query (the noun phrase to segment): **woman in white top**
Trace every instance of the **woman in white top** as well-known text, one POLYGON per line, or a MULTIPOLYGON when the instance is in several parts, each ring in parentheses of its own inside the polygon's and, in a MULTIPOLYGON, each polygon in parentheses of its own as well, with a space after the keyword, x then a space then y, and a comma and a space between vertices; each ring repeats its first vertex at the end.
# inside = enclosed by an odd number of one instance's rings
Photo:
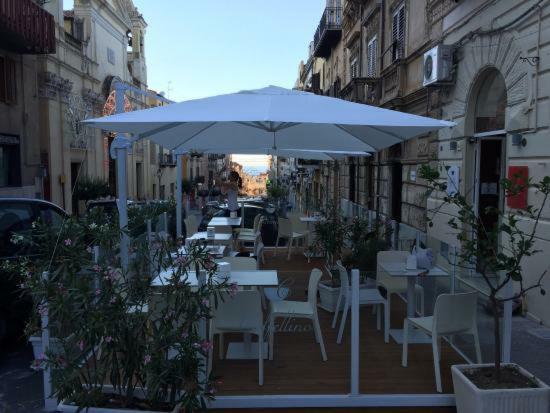
POLYGON ((229 213, 236 211, 239 216, 240 214, 240 210, 237 199, 239 190, 242 186, 242 179, 236 171, 231 171, 228 178, 230 181, 222 183, 221 188, 221 193, 227 196, 227 201, 229 213))

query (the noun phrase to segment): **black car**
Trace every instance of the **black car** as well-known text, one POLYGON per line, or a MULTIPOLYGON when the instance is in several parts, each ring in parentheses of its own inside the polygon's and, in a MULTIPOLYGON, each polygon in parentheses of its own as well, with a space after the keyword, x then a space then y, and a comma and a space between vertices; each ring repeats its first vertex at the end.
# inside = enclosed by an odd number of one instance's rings
MULTIPOLYGON (((40 220, 53 228, 59 228, 68 215, 63 209, 52 203, 37 199, 11 198, 0 198, 0 262, 13 259, 19 256, 29 256, 32 260, 33 251, 24 250, 20 245, 11 241, 13 237, 31 229, 33 222, 40 220)), ((32 308, 32 302, 29 296, 23 296, 16 279, 7 271, 0 269, 0 346, 5 348, 15 344, 24 342, 24 327, 32 308)))
MULTIPOLYGON (((277 235, 277 221, 276 208, 267 203, 262 203, 253 201, 252 204, 245 200, 244 209, 244 228, 252 228, 254 223, 254 219, 259 213, 265 217, 264 223, 261 230, 263 243, 267 246, 273 246, 275 243, 277 235)), ((203 216, 199 225, 198 231, 206 231, 208 224, 213 217, 220 217, 229 216, 229 211, 226 204, 220 205, 211 205, 203 210, 203 216)), ((239 209, 239 217, 241 213, 239 209)))

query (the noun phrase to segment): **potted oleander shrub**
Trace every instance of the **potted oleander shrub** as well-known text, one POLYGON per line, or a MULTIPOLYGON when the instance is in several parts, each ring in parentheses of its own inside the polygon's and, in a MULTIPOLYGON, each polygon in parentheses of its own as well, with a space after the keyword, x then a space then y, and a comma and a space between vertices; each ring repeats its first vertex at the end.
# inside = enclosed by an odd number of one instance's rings
POLYGON ((520 195, 535 196, 539 202, 522 209, 503 211, 497 208, 487 208, 483 214, 491 217, 495 225, 488 227, 477 213, 467 196, 459 192, 447 192, 446 180, 442 179, 438 169, 425 164, 419 173, 427 182, 429 190, 443 194, 441 206, 429 213, 429 225, 433 227, 433 219, 438 214, 445 214, 449 228, 455 233, 460 246, 457 256, 460 266, 476 271, 484 282, 489 294, 489 302, 493 318, 495 363, 452 366, 452 375, 458 413, 497 412, 536 412, 547 413, 550 408, 550 388, 519 365, 512 363, 501 363, 500 310, 504 302, 525 299, 527 292, 539 291, 544 296, 545 292, 542 283, 546 270, 530 281, 525 277, 524 262, 541 252, 537 247, 537 232, 542 215, 550 194, 550 177, 546 176, 538 182, 519 174, 500 182, 507 198, 520 195), (512 283, 513 288, 507 288, 512 283))
POLYGON ((58 346, 37 357, 32 367, 37 370, 50 368, 54 397, 61 401, 58 410, 65 412, 85 411, 90 412, 190 412, 202 409, 215 394, 217 383, 215 376, 207 376, 205 358, 211 346, 199 326, 211 317, 211 309, 225 292, 235 292, 235 287, 215 278, 216 266, 203 245, 191 245, 186 256, 172 255, 175 246, 168 241, 158 240, 151 250, 145 241, 132 243, 135 258, 127 271, 121 270, 118 255, 107 251, 96 256, 97 249, 114 248, 110 243, 120 235, 116 225, 108 226, 71 219, 63 225, 62 231, 55 234, 39 223, 20 241, 33 243, 45 253, 30 261, 21 261, 22 286, 33 298, 36 314, 48 314, 50 335, 57 337, 58 346), (154 287, 151 282, 150 263, 156 266, 152 273, 157 274, 164 269, 169 271, 162 287, 154 287), (206 283, 198 289, 189 283, 189 272, 199 269, 204 275, 206 283))

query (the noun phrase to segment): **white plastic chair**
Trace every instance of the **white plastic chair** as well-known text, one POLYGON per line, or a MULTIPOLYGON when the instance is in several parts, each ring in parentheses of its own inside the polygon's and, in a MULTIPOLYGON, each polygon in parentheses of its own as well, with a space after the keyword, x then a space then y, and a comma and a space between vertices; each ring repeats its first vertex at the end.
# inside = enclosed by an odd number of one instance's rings
POLYGON ((198 232, 198 224, 195 216, 193 215, 189 215, 188 217, 184 219, 186 233, 186 237, 188 238, 192 236, 196 233, 198 232))
POLYGON ((238 241, 242 241, 246 242, 251 240, 250 238, 254 239, 255 235, 259 230, 260 226, 260 223, 262 216, 261 214, 257 214, 254 218, 253 224, 253 228, 248 228, 244 227, 238 229, 239 236, 237 237, 238 241))
MULTIPOLYGON (((389 310, 387 311, 391 312, 391 294, 407 294, 407 283, 408 281, 406 277, 394 277, 386 273, 380 265, 381 262, 405 262, 410 252, 404 251, 391 251, 382 251, 377 253, 377 269, 376 282, 377 286, 384 288, 387 292, 386 297, 389 310)), ((415 294, 420 295, 419 306, 420 307, 416 309, 422 317, 424 314, 424 290, 421 285, 415 284, 415 294)))
MULTIPOLYGON (((223 360, 224 352, 223 333, 230 333, 239 332, 253 334, 258 336, 259 385, 263 385, 264 380, 263 363, 263 336, 264 332, 263 317, 260 293, 255 290, 249 290, 245 291, 240 291, 233 297, 226 295, 219 302, 218 306, 213 312, 213 317, 210 323, 210 342, 213 342, 214 334, 219 334, 219 358, 223 360)), ((209 349, 208 366, 208 376, 212 368, 213 349, 209 349)))
MULTIPOLYGON (((381 330, 381 311, 383 306, 384 314, 384 342, 389 343, 389 308, 387 304, 387 300, 381 295, 377 288, 363 288, 359 290, 359 306, 366 306, 371 305, 378 308, 376 312, 377 316, 377 329, 381 330)), ((341 287, 332 324, 332 329, 336 326, 339 310, 341 305, 343 299, 344 305, 337 340, 337 344, 341 343, 348 313, 351 305, 351 289, 347 270, 342 265, 340 261, 337 261, 337 267, 339 271, 341 287)))
POLYGON ((290 219, 278 217, 278 233, 275 248, 275 255, 277 255, 279 243, 280 238, 287 239, 288 245, 288 251, 287 260, 290 260, 292 250, 295 240, 304 239, 307 237, 307 233, 295 232, 293 229, 290 219))
POLYGON ((310 274, 308 286, 308 301, 270 301, 269 340, 269 359, 273 361, 275 324, 274 323, 275 319, 279 317, 296 318, 306 318, 312 321, 316 341, 320 346, 323 361, 327 361, 327 357, 320 327, 317 310, 317 300, 318 284, 322 276, 321 270, 317 269, 313 269, 310 274))
POLYGON ((437 297, 433 316, 410 318, 406 318, 404 322, 404 328, 402 362, 403 367, 407 367, 408 361, 408 344, 409 324, 421 330, 431 336, 432 340, 434 367, 437 392, 442 392, 440 369, 441 347, 440 337, 445 336, 451 336, 459 334, 469 334, 473 335, 476 354, 477 359, 477 363, 482 363, 481 354, 477 326, 477 292, 468 292, 470 293, 450 294, 442 294, 437 297))

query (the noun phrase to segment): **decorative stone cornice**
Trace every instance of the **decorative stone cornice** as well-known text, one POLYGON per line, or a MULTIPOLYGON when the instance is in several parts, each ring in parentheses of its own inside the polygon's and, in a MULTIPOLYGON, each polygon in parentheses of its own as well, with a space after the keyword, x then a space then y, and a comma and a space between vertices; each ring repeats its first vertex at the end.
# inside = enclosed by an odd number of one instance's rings
POLYGON ((444 17, 453 9, 459 4, 456 0, 429 0, 427 6, 427 22, 428 26, 430 26, 444 17))
POLYGON ((50 72, 42 72, 39 76, 39 97, 44 98, 51 99, 55 99, 59 95, 63 102, 67 102, 68 97, 72 90, 73 84, 71 80, 62 78, 62 77, 54 73, 50 72))

